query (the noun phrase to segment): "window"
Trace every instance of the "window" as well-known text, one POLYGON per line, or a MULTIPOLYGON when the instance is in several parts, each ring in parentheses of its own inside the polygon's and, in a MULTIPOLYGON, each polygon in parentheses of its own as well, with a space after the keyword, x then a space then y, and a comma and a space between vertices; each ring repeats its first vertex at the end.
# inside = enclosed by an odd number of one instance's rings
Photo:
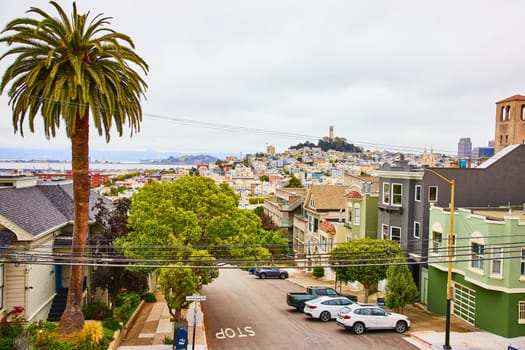
POLYGON ((6 265, 1 264, 0 267, 0 308, 1 310, 4 306, 3 303, 3 299, 4 293, 3 295, 4 289, 4 266, 6 265))
POLYGON ((522 249, 521 251, 520 268, 520 272, 521 278, 525 278, 525 249, 522 249))
POLYGON ((520 324, 524 324, 525 322, 525 301, 520 301, 519 304, 519 322, 520 324))
POLYGON ((522 121, 525 120, 525 104, 522 104, 521 107, 521 119, 522 121))
POLYGON ((390 183, 383 183, 383 198, 382 203, 385 204, 390 204, 390 183))
POLYGON ((355 204, 354 213, 354 224, 356 225, 360 225, 360 206, 357 204, 355 204))
POLYGON ((471 242, 471 267, 474 269, 483 270, 484 256, 484 245, 475 242, 471 242))
POLYGON ((394 183, 393 185, 392 183, 392 205, 401 206, 402 204, 402 184, 398 184, 394 183))
POLYGON ((416 185, 415 188, 415 201, 421 201, 421 185, 416 185))
POLYGON ((429 186, 429 190, 428 197, 430 202, 436 202, 438 199, 438 187, 436 186, 429 186))
POLYGON ((433 231, 432 234, 432 253, 437 254, 439 254, 440 244, 441 246, 442 240, 442 233, 433 231))
POLYGON ((508 122, 511 118, 511 108, 512 107, 508 106, 506 108, 506 119, 508 122))
POLYGON ((399 227, 391 227, 390 238, 393 241, 400 242, 401 240, 401 228, 399 227))
POLYGON ((384 224, 382 226, 382 239, 386 240, 389 239, 389 226, 384 224))
POLYGON ((413 234, 414 238, 415 238, 419 239, 420 237, 420 222, 416 222, 415 220, 414 225, 414 229, 413 234))
POLYGON ((503 105, 501 108, 501 120, 504 121, 506 120, 505 112, 505 108, 503 105))
POLYGON ((491 275, 500 276, 502 275, 503 255, 503 248, 499 247, 493 247, 492 250, 491 271, 491 275))
POLYGON ((314 218, 314 228, 313 226, 314 230, 312 231, 317 232, 318 232, 318 230, 319 220, 316 218, 314 218))
POLYGON ((351 223, 352 221, 352 204, 350 201, 347 205, 347 209, 346 211, 347 215, 347 219, 346 221, 347 223, 351 223))

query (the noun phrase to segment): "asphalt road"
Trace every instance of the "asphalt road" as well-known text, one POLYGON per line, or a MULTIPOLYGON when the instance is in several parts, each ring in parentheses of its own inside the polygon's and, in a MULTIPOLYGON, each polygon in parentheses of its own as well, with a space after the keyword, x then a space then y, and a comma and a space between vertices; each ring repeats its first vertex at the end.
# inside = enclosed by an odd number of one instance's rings
POLYGON ((236 269, 221 269, 219 277, 211 284, 204 287, 202 293, 208 299, 201 303, 204 310, 208 348, 212 350, 225 349, 339 349, 389 350, 387 349, 418 349, 403 339, 404 335, 398 334, 392 331, 373 331, 358 336, 336 325, 334 321, 325 323, 311 319, 286 304, 286 293, 290 291, 303 291, 303 288, 286 280, 272 279, 260 280, 247 272, 236 269))

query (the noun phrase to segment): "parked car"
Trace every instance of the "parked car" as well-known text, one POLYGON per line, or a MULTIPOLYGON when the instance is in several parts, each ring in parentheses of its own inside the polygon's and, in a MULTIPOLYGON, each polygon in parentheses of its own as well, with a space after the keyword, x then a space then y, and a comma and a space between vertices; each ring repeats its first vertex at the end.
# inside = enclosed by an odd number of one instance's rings
POLYGON ((309 301, 305 302, 304 313, 314 318, 317 318, 322 321, 326 322, 336 318, 339 311, 344 307, 353 304, 354 302, 348 298, 343 296, 322 296, 309 301))
POLYGON ((269 278, 279 278, 284 279, 289 277, 289 275, 287 271, 279 268, 277 267, 257 267, 255 271, 255 275, 260 278, 262 279, 269 278))
POLYGON ((305 302, 309 301, 321 296, 344 296, 348 298, 353 301, 357 302, 357 296, 353 295, 346 294, 342 294, 338 293, 335 289, 329 287, 309 286, 306 288, 306 292, 291 292, 287 293, 286 299, 289 306, 295 307, 298 311, 303 312, 305 306, 305 302))
POLYGON ((348 329, 352 329, 354 333, 358 335, 362 334, 369 329, 394 329, 396 332, 401 333, 405 332, 410 326, 410 322, 406 315, 395 313, 390 313, 374 305, 352 304, 352 305, 345 307, 338 312, 336 320, 338 326, 348 329))

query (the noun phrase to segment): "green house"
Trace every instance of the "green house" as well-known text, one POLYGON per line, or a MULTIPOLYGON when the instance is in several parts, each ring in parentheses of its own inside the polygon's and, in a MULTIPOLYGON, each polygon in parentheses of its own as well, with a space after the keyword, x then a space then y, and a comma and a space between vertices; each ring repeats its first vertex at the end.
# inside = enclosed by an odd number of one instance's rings
MULTIPOLYGON (((523 208, 507 208, 497 209, 493 208, 459 209, 455 210, 452 234, 452 281, 453 285, 452 314, 485 331, 509 338, 525 335, 525 213, 523 208)), ((446 314, 446 289, 448 273, 448 248, 450 232, 450 210, 431 206, 429 218, 429 244, 428 255, 429 259, 428 278, 428 310, 440 314, 446 314)))

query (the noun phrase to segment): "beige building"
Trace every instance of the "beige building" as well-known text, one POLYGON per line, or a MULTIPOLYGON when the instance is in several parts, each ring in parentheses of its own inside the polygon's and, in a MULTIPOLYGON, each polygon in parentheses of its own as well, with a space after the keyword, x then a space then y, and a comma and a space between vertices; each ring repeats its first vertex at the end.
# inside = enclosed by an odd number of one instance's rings
POLYGON ((522 144, 525 140, 525 96, 519 95, 515 95, 496 103, 495 143, 494 145, 495 149, 494 152, 497 153, 507 146, 514 144, 522 144))

